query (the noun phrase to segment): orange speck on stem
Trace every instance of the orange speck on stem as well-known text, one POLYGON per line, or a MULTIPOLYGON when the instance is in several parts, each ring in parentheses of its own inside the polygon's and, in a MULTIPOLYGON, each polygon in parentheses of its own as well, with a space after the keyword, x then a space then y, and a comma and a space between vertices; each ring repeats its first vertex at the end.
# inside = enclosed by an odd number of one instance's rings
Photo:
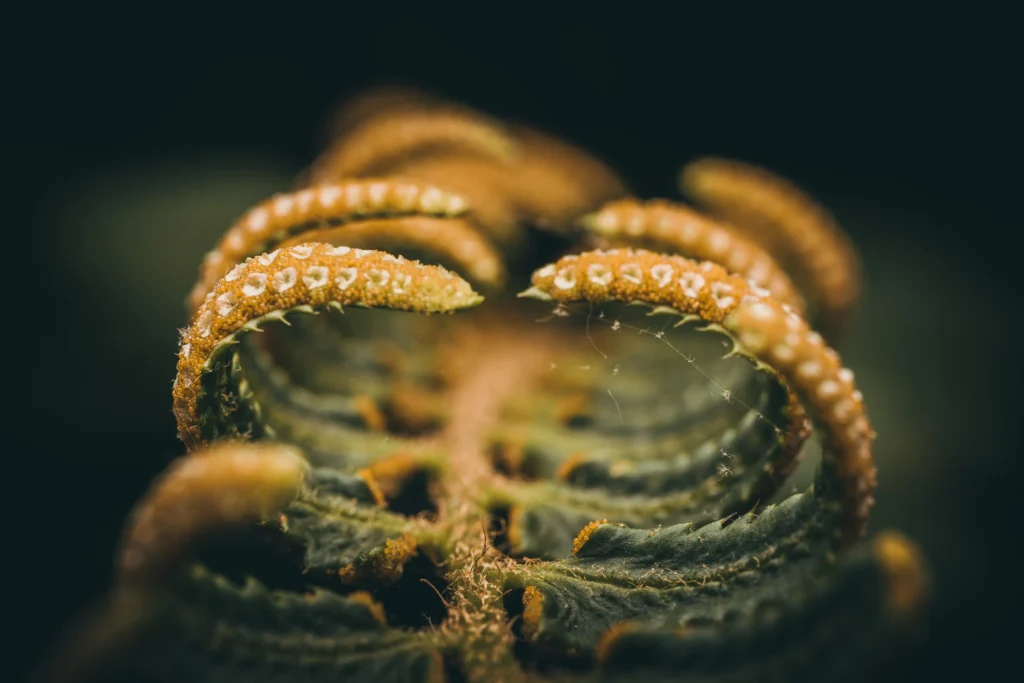
POLYGON ((590 538, 593 532, 602 525, 608 523, 607 519, 596 520, 589 523, 582 529, 574 540, 572 553, 577 554, 590 538))
POLYGON ((536 634, 542 617, 544 596, 535 586, 529 585, 525 588, 522 599, 523 603, 523 635, 528 639, 532 639, 536 634))

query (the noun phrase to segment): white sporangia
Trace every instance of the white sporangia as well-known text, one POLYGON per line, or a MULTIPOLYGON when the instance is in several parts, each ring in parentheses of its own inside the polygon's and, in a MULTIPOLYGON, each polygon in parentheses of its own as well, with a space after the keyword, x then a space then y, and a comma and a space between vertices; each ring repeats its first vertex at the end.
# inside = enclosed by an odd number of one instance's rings
POLYGON ((237 280, 245 270, 244 264, 238 264, 228 272, 225 276, 225 280, 229 281, 229 282, 237 280))
POLYGON ((335 279, 335 282, 339 289, 344 290, 346 289, 354 282, 358 275, 358 269, 349 267, 340 269, 335 279))
POLYGON ((392 286, 392 291, 396 294, 401 294, 405 293, 413 278, 408 274, 399 274, 393 279, 392 286))
POLYGON ((197 329, 202 337, 206 337, 210 335, 213 317, 213 313, 212 309, 206 308, 200 315, 197 321, 197 329))
POLYGON ((247 277, 242 290, 244 295, 248 297, 257 296, 261 295, 266 290, 267 277, 267 273, 252 273, 247 277))
POLYGON ((621 266, 620 273, 623 279, 634 284, 640 284, 642 281, 642 270, 637 264, 628 263, 621 266))
POLYGON ((727 308, 735 303, 736 299, 732 295, 733 289, 730 284, 722 282, 714 282, 711 288, 711 296, 715 301, 719 308, 727 308))
POLYGON ((277 292, 282 293, 294 286, 297 280, 297 270, 293 267, 289 266, 275 273, 273 277, 273 284, 274 288, 277 292))
POLYGON ((278 256, 281 250, 275 250, 270 252, 262 254, 257 257, 257 261, 262 265, 267 266, 271 265, 278 256))
POLYGON ((689 272, 683 274, 678 281, 684 295, 690 298, 698 298, 705 284, 705 280, 703 276, 698 273, 689 272))
POLYGON ((382 287, 386 285, 390 278, 390 272, 383 269, 372 269, 366 273, 366 279, 371 286, 382 287))
POLYGON ((591 264, 587 270, 587 278, 593 283, 603 287, 609 285, 613 277, 611 269, 602 264, 591 264))
POLYGON ((658 264, 650 268, 650 274, 659 287, 665 287, 671 282, 674 272, 673 268, 666 264, 658 264))
POLYGON ((328 283, 329 272, 327 268, 323 266, 311 266, 304 271, 303 276, 303 282, 308 289, 315 289, 324 286, 328 283))
POLYGON ((567 290, 571 289, 575 286, 576 280, 575 270, 571 268, 565 268, 559 271, 554 280, 555 286, 563 290, 567 290))
POLYGON ((216 302, 217 314, 223 317, 230 315, 238 305, 238 300, 237 296, 234 292, 228 291, 217 297, 216 302))

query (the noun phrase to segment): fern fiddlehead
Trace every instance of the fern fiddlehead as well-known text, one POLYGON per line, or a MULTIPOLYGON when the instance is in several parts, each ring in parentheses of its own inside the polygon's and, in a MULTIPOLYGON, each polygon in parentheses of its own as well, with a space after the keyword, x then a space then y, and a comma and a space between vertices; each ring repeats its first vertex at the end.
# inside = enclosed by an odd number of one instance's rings
POLYGON ((605 165, 565 143, 410 93, 389 92, 361 99, 339 119, 339 137, 305 177, 312 185, 268 199, 244 215, 207 257, 189 301, 193 319, 183 333, 173 395, 180 436, 190 450, 141 501, 124 535, 118 593, 96 622, 103 646, 80 648, 72 670, 80 679, 122 676, 130 680, 790 680, 835 676, 867 658, 911 622, 924 597, 923 565, 911 543, 893 532, 862 541, 875 489, 871 425, 854 376, 831 347, 856 299, 856 259, 841 232, 798 190, 744 166, 702 161, 683 172, 684 187, 715 219, 676 203, 625 198, 625 186, 605 165), (540 227, 580 244, 537 268, 518 297, 505 289, 527 271, 529 229, 540 227), (813 485, 801 494, 777 495, 811 437, 821 442, 822 458, 813 485), (806 309, 830 334, 828 343, 804 317, 806 309))

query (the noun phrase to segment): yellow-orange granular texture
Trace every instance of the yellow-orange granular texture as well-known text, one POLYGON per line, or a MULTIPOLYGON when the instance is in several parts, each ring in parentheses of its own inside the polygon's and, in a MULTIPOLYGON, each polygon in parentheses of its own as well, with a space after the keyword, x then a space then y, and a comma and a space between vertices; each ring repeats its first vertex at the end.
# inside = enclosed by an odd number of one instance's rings
POLYGON ((525 638, 531 639, 536 635, 543 612, 543 604, 544 596, 535 586, 529 585, 525 587, 522 599, 523 604, 522 625, 522 633, 525 638))
POLYGON ((696 315, 706 322, 719 324, 735 337, 742 350, 775 370, 798 395, 812 417, 825 430, 827 446, 835 451, 836 469, 842 492, 843 519, 842 540, 845 546, 862 535, 872 503, 876 477, 871 446, 875 435, 868 420, 861 392, 855 388, 852 370, 843 367, 837 353, 790 308, 714 264, 637 250, 594 251, 564 258, 533 273, 533 288, 523 295, 547 297, 562 303, 579 302, 634 301, 673 308, 683 315, 696 315))
POLYGON ((366 179, 320 185, 295 192, 276 195, 258 204, 243 215, 225 234, 214 249, 205 256, 198 280, 189 297, 190 310, 198 308, 214 283, 247 257, 270 250, 286 239, 306 229, 375 218, 422 215, 440 217, 454 217, 469 210, 467 202, 462 198, 425 183, 390 179, 366 179))
POLYGON ((506 274, 501 255, 492 243, 465 219, 412 216, 406 218, 362 220, 335 227, 312 229, 282 241, 278 246, 284 247, 303 242, 327 242, 332 244, 385 250, 391 253, 402 254, 407 250, 413 250, 419 258, 428 260, 435 256, 441 265, 454 269, 475 284, 496 289, 503 284, 506 274))
POLYGON ((385 542, 385 546, 381 552, 378 561, 375 565, 375 575, 386 580, 396 580, 401 576, 405 563, 415 555, 418 545, 413 536, 408 533, 404 533, 397 539, 389 539, 385 542))
POLYGON ((624 242, 656 251, 667 251, 696 260, 709 260, 720 264, 728 270, 771 292, 780 302, 788 304, 801 315, 806 307, 804 301, 788 277, 771 255, 750 239, 741 235, 729 225, 718 222, 688 207, 661 200, 644 201, 628 198, 609 203, 593 214, 584 217, 580 222, 589 232, 609 240, 612 244, 624 242))
POLYGON ((607 519, 596 520, 589 523, 581 530, 573 542, 572 552, 574 555, 578 553, 589 540, 594 531, 601 526, 608 523, 607 519))
POLYGON ((688 164, 681 173, 681 185, 684 192, 713 213, 749 230, 752 237, 760 241, 800 283, 806 297, 813 300, 820 326, 832 337, 842 330, 860 294, 860 267, 857 255, 848 236, 842 231, 829 212, 793 184, 765 170, 736 161, 708 158, 688 164))
POLYGON ((296 449, 281 445, 258 445, 227 442, 184 456, 173 462, 136 506, 125 532, 119 563, 120 574, 123 580, 134 582, 155 578, 178 557, 189 542, 208 532, 268 519, 298 494, 307 468, 306 463, 296 449))
POLYGON ((198 309, 192 322, 183 334, 179 353, 178 374, 173 388, 174 408, 181 437, 191 449, 202 444, 197 401, 202 391, 200 378, 213 351, 226 339, 251 321, 273 313, 284 312, 301 305, 317 308, 329 303, 432 313, 450 312, 479 303, 482 299, 465 281, 441 267, 428 266, 382 252, 314 243, 297 245, 249 259, 220 280, 198 309))

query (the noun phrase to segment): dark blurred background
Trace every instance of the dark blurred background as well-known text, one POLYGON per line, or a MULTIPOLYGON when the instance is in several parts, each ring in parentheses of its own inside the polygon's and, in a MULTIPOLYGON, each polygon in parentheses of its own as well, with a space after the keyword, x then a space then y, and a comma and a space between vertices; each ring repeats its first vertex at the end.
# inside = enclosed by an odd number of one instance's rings
POLYGON ((406 83, 556 132, 593 150, 620 170, 640 196, 675 196, 676 173, 682 162, 708 152, 753 161, 793 178, 832 209, 862 250, 868 287, 859 326, 842 350, 863 389, 879 435, 880 492, 873 527, 898 527, 921 543, 933 570, 934 592, 924 650, 905 654, 916 679, 1011 671, 1017 634, 1020 455, 1008 432, 1015 415, 1019 297, 1005 275, 1019 271, 1021 160, 1021 51, 1009 17, 892 9, 876 15, 859 6, 808 14, 756 16, 733 6, 714 18, 680 5, 606 12, 502 3, 487 9, 444 10, 436 3, 260 9, 246 2, 99 7, 58 2, 22 10, 6 21, 5 99, 8 184, 7 292, 13 294, 4 323, 7 398, 3 426, 10 501, 4 526, 4 563, 13 569, 4 603, 16 681, 65 621, 108 589, 120 522, 154 475, 181 450, 169 408, 178 328, 185 324, 183 300, 205 250, 246 206, 287 185, 318 150, 329 113, 345 97, 373 84, 406 83))

